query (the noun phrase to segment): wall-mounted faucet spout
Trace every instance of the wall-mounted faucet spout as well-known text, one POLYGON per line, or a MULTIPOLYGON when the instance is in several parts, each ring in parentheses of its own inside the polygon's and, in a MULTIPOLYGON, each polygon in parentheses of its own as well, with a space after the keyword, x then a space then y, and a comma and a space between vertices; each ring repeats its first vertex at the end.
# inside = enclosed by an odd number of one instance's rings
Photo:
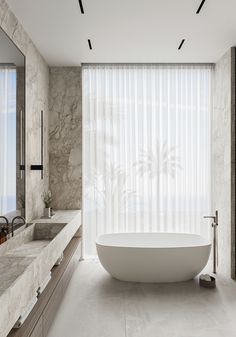
POLYGON ((22 220, 24 225, 26 224, 26 221, 24 217, 20 216, 17 216, 13 218, 12 221, 11 225, 12 237, 14 236, 14 224, 15 220, 20 219, 18 220, 22 220))
POLYGON ((6 223, 7 227, 9 224, 9 223, 8 219, 4 216, 0 216, 0 219, 3 219, 6 223))
POLYGON ((216 273, 216 269, 218 264, 218 239, 217 235, 218 219, 218 210, 216 210, 215 213, 215 215, 211 216, 204 216, 204 218, 214 219, 213 220, 212 224, 213 230, 213 273, 217 274, 216 273))

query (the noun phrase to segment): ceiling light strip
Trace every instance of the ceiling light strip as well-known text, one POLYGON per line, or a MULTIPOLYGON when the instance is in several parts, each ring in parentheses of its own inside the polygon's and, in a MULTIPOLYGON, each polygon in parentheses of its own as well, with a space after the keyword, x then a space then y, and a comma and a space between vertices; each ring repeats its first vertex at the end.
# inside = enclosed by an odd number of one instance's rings
POLYGON ((92 50, 92 46, 91 41, 89 38, 88 41, 89 49, 92 50))
POLYGON ((206 0, 202 0, 199 7, 196 12, 196 14, 199 14, 206 0))
POLYGON ((185 41, 185 39, 183 39, 180 44, 178 48, 179 51, 182 47, 185 41))
POLYGON ((84 14, 84 10, 82 0, 78 0, 80 8, 81 14, 84 14))

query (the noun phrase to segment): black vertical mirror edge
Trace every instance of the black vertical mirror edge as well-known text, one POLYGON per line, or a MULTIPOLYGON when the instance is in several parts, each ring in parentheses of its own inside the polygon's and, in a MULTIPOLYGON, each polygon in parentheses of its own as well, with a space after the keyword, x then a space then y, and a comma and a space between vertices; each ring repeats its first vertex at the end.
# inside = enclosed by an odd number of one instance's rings
POLYGON ((231 48, 231 277, 236 281, 236 204, 235 206, 236 200, 236 184, 235 180, 236 176, 236 167, 235 162, 236 154, 236 134, 235 130, 236 126, 236 72, 236 47, 231 48))

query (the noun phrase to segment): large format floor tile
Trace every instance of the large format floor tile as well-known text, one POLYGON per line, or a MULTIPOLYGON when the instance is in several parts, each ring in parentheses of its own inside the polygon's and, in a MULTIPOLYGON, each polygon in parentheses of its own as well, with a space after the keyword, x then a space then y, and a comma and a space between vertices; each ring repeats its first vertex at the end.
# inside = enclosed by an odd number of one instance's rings
POLYGON ((152 284, 130 283, 121 282, 111 278, 103 269, 98 261, 85 261, 80 263, 74 274, 50 331, 48 337, 169 337, 236 337, 236 283, 231 280, 226 280, 221 277, 218 278, 218 285, 216 289, 208 289, 200 288, 197 280, 182 283, 170 284, 152 284))

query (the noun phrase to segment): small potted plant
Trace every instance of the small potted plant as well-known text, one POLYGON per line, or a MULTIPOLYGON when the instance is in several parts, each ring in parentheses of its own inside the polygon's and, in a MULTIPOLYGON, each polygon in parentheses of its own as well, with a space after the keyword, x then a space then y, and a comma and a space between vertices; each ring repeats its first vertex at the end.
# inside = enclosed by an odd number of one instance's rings
POLYGON ((43 193, 43 196, 42 196, 45 207, 44 210, 44 217, 47 218, 51 218, 51 209, 52 195, 50 190, 48 191, 43 193))

